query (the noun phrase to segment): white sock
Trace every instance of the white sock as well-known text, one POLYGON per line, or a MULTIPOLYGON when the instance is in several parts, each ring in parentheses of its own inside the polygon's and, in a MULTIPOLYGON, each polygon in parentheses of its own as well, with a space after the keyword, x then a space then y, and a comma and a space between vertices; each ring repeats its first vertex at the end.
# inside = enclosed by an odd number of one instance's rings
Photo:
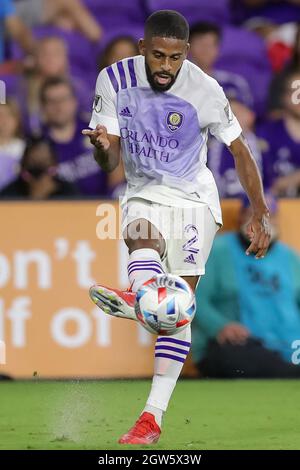
POLYGON ((146 405, 143 411, 143 412, 147 412, 152 414, 155 418, 155 420, 159 427, 161 428, 162 424, 163 412, 164 411, 160 409, 152 406, 150 405, 146 405))
POLYGON ((156 343, 155 350, 155 368, 151 391, 148 398, 144 411, 148 411, 150 407, 155 410, 151 412, 155 417, 158 425, 161 426, 161 422, 163 413, 167 409, 169 401, 176 384, 186 358, 189 352, 191 344, 191 325, 188 325, 183 331, 171 336, 159 336, 156 343))
POLYGON ((150 279, 155 275, 164 273, 164 269, 162 265, 160 257, 157 251, 153 249, 146 248, 144 249, 139 249, 134 251, 129 255, 128 268, 128 276, 132 291, 136 293, 143 283, 150 279))
MULTIPOLYGON (((189 325, 183 331, 168 337, 160 335, 157 339, 155 349, 155 360, 154 375, 150 394, 148 398, 146 407, 142 410, 153 414, 158 425, 161 427, 163 413, 167 408, 170 399, 190 348, 191 342, 191 326, 189 325)), ((136 293, 142 284, 156 275, 164 272, 160 257, 156 250, 146 248, 136 250, 129 255, 128 270, 128 275, 132 291, 136 293)))

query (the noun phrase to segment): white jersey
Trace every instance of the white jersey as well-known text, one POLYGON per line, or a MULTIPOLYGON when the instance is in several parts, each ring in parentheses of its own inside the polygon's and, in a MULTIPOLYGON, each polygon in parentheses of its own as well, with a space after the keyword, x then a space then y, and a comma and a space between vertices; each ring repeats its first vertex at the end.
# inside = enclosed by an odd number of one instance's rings
POLYGON ((226 96, 216 80, 206 74, 198 67, 189 61, 185 60, 173 86, 166 92, 157 92, 152 89, 147 79, 145 67, 145 57, 137 56, 116 63, 101 71, 97 79, 96 93, 90 127, 95 128, 97 124, 105 125, 109 134, 120 136, 123 160, 127 182, 126 198, 137 197, 172 206, 185 206, 197 202, 206 203, 210 208, 217 223, 222 223, 220 204, 216 185, 211 172, 206 166, 208 129, 219 140, 228 145, 240 135, 242 130, 236 118, 232 113, 226 96))

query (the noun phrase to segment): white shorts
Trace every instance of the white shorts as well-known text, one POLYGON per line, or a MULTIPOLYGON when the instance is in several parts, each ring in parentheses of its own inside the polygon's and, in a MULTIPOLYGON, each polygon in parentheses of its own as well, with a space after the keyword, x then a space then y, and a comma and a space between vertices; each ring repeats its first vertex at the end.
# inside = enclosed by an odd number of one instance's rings
POLYGON ((131 238, 147 238, 149 233, 133 232, 128 225, 138 219, 146 219, 160 232, 166 243, 166 248, 162 260, 164 268, 167 272, 181 276, 186 276, 203 275, 205 272, 205 265, 211 249, 215 235, 219 227, 214 218, 209 208, 206 204, 199 203, 193 204, 189 207, 176 207, 163 205, 140 198, 131 198, 122 206, 122 233, 127 230, 127 235, 131 238))

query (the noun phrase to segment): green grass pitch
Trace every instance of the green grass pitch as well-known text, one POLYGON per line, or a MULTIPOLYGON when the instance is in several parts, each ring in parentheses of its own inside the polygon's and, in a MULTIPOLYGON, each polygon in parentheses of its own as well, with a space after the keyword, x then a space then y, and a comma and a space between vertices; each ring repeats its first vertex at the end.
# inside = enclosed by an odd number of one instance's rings
MULTIPOLYGON (((142 409, 148 394, 151 381, 94 381, 46 382, 35 380, 31 382, 0 382, 0 449, 125 449, 129 447, 117 444, 118 439, 133 423, 142 409)), ((154 449, 178 449, 183 450, 204 449, 300 449, 299 427, 300 419, 299 394, 299 381, 223 381, 183 380, 178 383, 165 418, 162 437, 154 449)))

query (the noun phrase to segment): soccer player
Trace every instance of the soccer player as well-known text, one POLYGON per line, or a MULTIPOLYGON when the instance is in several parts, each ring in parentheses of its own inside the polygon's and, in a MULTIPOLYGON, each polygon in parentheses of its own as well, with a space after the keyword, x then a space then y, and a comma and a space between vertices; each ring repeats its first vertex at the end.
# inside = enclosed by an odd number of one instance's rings
MULTIPOLYGON (((128 275, 132 291, 124 292, 102 286, 91 287, 90 296, 108 314, 125 318, 136 319, 134 312, 135 294, 142 284, 159 273, 169 272, 183 277, 194 290, 200 277, 205 271, 205 265, 217 230, 222 222, 218 195, 213 176, 206 166, 206 145, 208 130, 229 147, 234 157, 237 172, 250 200, 252 208, 252 217, 249 223, 250 244, 246 253, 255 253, 257 258, 263 258, 269 245, 268 209, 263 194, 261 181, 255 162, 243 137, 241 128, 232 112, 222 89, 215 80, 187 60, 189 29, 186 19, 175 11, 163 10, 154 13, 146 20, 145 37, 139 43, 141 55, 120 61, 101 71, 96 84, 96 94, 90 126, 93 130, 83 130, 84 134, 89 136, 95 147, 95 158, 103 170, 110 172, 114 170, 119 162, 121 149, 128 185, 126 195, 122 203, 124 238, 129 250, 128 275), (182 238, 173 236, 172 226, 176 229, 182 227, 182 238)), ((187 328, 171 337, 159 336, 156 343, 154 374, 151 391, 145 408, 136 423, 118 442, 129 444, 150 444, 158 441, 161 431, 161 421, 191 345, 191 329, 187 328)))

